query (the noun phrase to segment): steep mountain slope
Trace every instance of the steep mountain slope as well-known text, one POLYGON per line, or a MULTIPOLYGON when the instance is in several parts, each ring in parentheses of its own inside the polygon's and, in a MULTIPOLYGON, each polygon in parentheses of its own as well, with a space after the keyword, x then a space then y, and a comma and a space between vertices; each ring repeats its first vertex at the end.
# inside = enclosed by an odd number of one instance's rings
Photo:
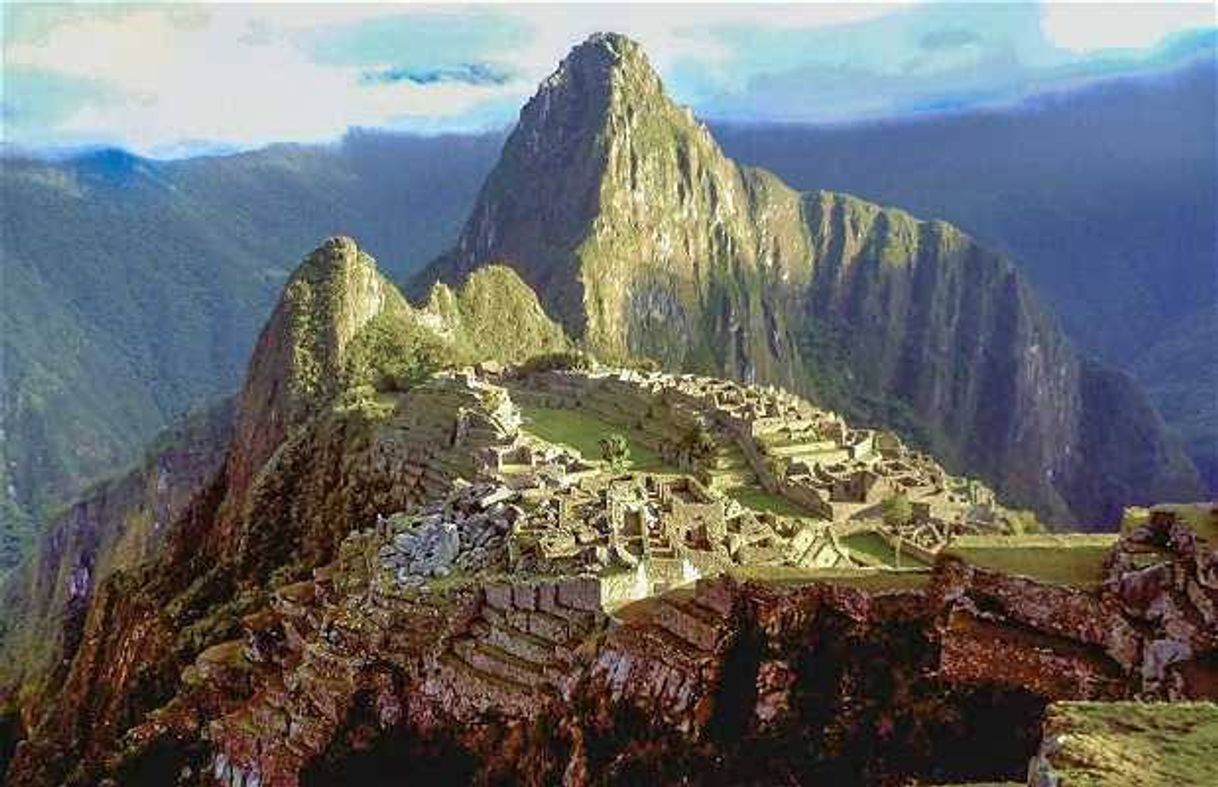
POLYGON ((177 521, 202 487, 213 479, 224 459, 232 433, 233 402, 226 400, 210 409, 193 414, 164 431, 147 449, 143 462, 125 475, 114 477, 87 490, 79 501, 49 522, 39 540, 37 549, 6 577, 0 589, 0 684, 7 685, 28 677, 28 693, 51 692, 62 680, 78 647, 94 588, 112 573, 136 568, 140 563, 157 558, 177 521))
POLYGON ((422 493, 405 472, 444 447, 403 440, 403 422, 442 418, 460 411, 442 389, 413 391, 436 368, 490 360, 513 362, 570 348, 560 328, 545 316, 534 294, 507 268, 486 267, 457 292, 439 285, 423 307, 411 307, 354 241, 336 236, 307 257, 292 276, 261 335, 236 404, 198 417, 152 448, 144 466, 99 488, 52 523, 33 554, 7 578, 0 600, 0 685, 9 690, 24 686, 25 695, 0 697, 0 706, 21 702, 27 725, 48 709, 43 705, 75 670, 76 690, 90 696, 66 694, 49 724, 63 724, 73 742, 114 731, 76 729, 82 720, 113 711, 115 702, 145 702, 164 693, 179 653, 198 649, 237 625, 238 615, 266 597, 259 587, 273 573, 279 582, 329 561, 348 530, 374 522, 377 513, 400 510, 422 493), (117 656, 105 648, 127 636, 136 636, 140 663, 113 664, 112 685, 99 686, 76 652, 91 635, 97 648, 88 656, 101 664, 117 656))
POLYGON ((1166 320, 1169 324, 1161 331, 1155 331, 1154 342, 1135 356, 1130 369, 1149 394, 1167 422, 1185 438, 1188 450, 1212 494, 1218 496, 1218 299, 1211 306, 1202 308, 1185 317, 1166 320))
MULTIPOLYGON (((619 370, 615 375, 565 371, 570 343, 516 274, 506 267, 479 268, 458 291, 438 285, 420 307, 406 303, 352 240, 332 237, 294 272, 257 344, 233 417, 199 422, 131 478, 100 490, 45 536, 38 555, 0 597, 0 615, 17 625, 0 633, 0 752, 14 754, 4 776, 11 785, 177 784, 186 787, 375 783, 407 773, 436 783, 649 784, 851 781, 875 784, 1017 778, 1036 749, 1039 719, 1050 700, 1207 698, 1214 694, 1212 549, 1179 515, 1155 511, 1111 548, 1092 578, 1053 584, 985 569, 946 554, 924 571, 799 572, 763 543, 790 527, 792 544, 824 524, 750 515, 718 498, 721 530, 692 480, 591 468, 560 448, 526 441, 513 395, 532 378, 551 381, 533 395, 560 399, 576 380, 627 384, 690 415, 676 377, 619 370), (740 568, 775 569, 743 582, 727 574, 673 590, 668 574, 577 569, 605 541, 659 571, 701 552, 709 569, 717 560, 710 549, 675 551, 709 538, 740 568), (648 512, 617 495, 636 483, 682 537, 664 545, 648 512), (610 605, 613 587, 634 587, 643 576, 647 597, 619 609, 610 605), (486 360, 526 361, 510 372, 452 370, 486 360), (642 524, 638 540, 612 526, 614 516, 642 524), (562 520, 573 517, 590 543, 580 549, 562 520), (603 498, 590 493, 589 474, 605 483, 603 498), (215 448, 232 423, 227 453, 215 448), (519 465, 522 450, 540 463, 519 465)), ((792 397, 752 387, 754 413, 738 399, 745 387, 704 379, 707 405, 751 421, 815 431, 807 409, 782 410, 792 397)))
POLYGON ((668 367, 720 373, 818 391, 833 407, 897 425, 940 453, 954 470, 979 474, 1016 502, 1034 507, 1054 520, 1112 521, 1123 504, 1154 498, 1192 497, 1200 493, 1195 470, 1170 438, 1158 416, 1129 381, 1080 360, 1009 261, 942 222, 929 223, 849 197, 825 193, 800 195, 764 171, 741 168, 725 157, 704 126, 670 101, 637 44, 617 35, 597 35, 575 48, 527 104, 454 249, 415 278, 416 289, 437 278, 458 281, 483 262, 500 260, 516 269, 572 334, 608 360, 651 357, 668 367), (1101 412, 1138 434, 1137 445, 1112 440, 1096 415, 1101 412), (1131 468, 1125 453, 1154 457, 1156 471, 1150 478, 1131 468), (1108 479, 1102 493, 1091 480, 1108 479))
MULTIPOLYGON (((399 281, 452 243, 502 145, 502 136, 426 138, 389 134, 357 134, 338 147, 277 146, 261 152, 154 163, 111 152, 52 162, 5 158, 0 173, 4 220, 0 249, 4 270, 0 315, 4 367, 0 404, 5 460, 0 467, 0 567, 10 565, 32 532, 36 515, 111 467, 138 460, 142 444, 176 412, 234 390, 260 324, 287 272, 277 261, 298 257, 316 238, 341 229, 359 236, 399 281)), ((993 248, 1008 250, 1079 346, 1135 374, 1170 426, 1180 431, 1212 488, 1218 485, 1218 357, 1209 338, 1215 298, 1214 67, 1206 63, 1158 78, 1111 81, 1007 112, 979 112, 862 127, 761 127, 712 123, 713 135, 732 159, 768 168, 798 188, 839 190, 951 221, 993 248)), ((865 410, 901 417, 889 403, 874 402, 865 410)))
MULTIPOLYGON (((269 261, 294 258, 324 234, 343 228, 361 237, 399 280, 451 244, 501 146, 502 136, 429 138, 359 133, 336 148, 281 146, 254 153, 154 164, 111 152, 51 163, 6 158, 0 171, 0 195, 4 201, 2 325, 4 364, 2 403, 5 461, 0 467, 0 566, 10 565, 33 529, 30 511, 43 509, 116 463, 135 462, 143 442, 175 412, 235 389, 258 326, 286 272, 269 261), (177 320, 171 331, 164 324, 168 301, 177 320), (168 201, 191 203, 189 210, 175 211, 168 201), (225 299, 236 299, 241 308, 223 310, 225 299)), ((1111 81, 1005 112, 978 112, 857 127, 761 127, 713 123, 713 135, 732 159, 768 168, 799 189, 833 189, 948 220, 997 249, 1009 250, 1078 345, 1135 374, 1167 422, 1188 440, 1189 453, 1215 489, 1218 475, 1218 358, 1207 325, 1214 325, 1214 134, 1215 70, 1210 62, 1159 77, 1111 81)))
POLYGON ((358 134, 333 147, 280 146, 249 154, 156 163, 114 150, 57 162, 5 158, 0 173, 0 266, 0 355, 3 359, 0 417, 4 461, 0 462, 0 570, 10 565, 23 542, 40 516, 102 474, 137 460, 142 446, 176 414, 235 390, 259 329, 289 271, 280 261, 299 258, 319 238, 338 231, 357 233, 401 275, 428 260, 450 243, 502 141, 497 136, 423 139, 358 134))
POLYGON ((740 162, 768 168, 799 189, 835 189, 953 222, 993 248, 1009 252, 1061 321, 1064 329, 1080 349, 1135 374, 1171 427, 1179 430, 1212 489, 1218 489, 1218 354, 1210 328, 1216 321, 1218 253, 1218 147, 1218 69, 1212 55, 1179 70, 1150 77, 1118 79, 1047 97, 1007 110, 974 111, 873 124, 839 127, 715 125, 715 135, 727 154, 740 162))

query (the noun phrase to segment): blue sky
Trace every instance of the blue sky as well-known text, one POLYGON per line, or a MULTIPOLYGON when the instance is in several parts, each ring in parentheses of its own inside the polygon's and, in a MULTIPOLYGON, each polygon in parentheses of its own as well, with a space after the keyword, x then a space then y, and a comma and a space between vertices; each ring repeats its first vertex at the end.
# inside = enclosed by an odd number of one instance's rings
POLYGON ((1164 72, 1215 53, 1214 6, 1188 3, 809 3, 798 5, 599 4, 458 6, 297 4, 174 4, 39 5, 4 3, 2 111, 4 142, 26 148, 116 144, 150 155, 259 146, 276 141, 318 142, 338 138, 350 127, 382 127, 430 133, 504 127, 571 45, 597 30, 617 30, 641 41, 675 97, 706 118, 737 121, 854 122, 1011 103, 1104 78, 1164 72))

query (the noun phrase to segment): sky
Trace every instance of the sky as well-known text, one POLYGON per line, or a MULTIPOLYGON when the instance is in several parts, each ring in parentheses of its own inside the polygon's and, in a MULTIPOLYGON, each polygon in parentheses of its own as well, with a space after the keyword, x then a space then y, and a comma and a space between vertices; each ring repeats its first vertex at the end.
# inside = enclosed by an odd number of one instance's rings
POLYGON ((36 150, 111 145, 158 157, 258 147, 275 142, 326 142, 355 127, 434 133, 501 129, 513 123, 520 106, 572 45, 598 30, 614 30, 639 39, 674 97, 708 120, 744 122, 849 123, 1014 104, 1104 78, 1162 74, 1199 58, 1215 59, 1215 11, 1209 3, 898 2, 887 3, 713 4, 462 5, 278 3, 234 4, 94 4, 2 3, 3 69, 0 84, 0 117, 5 145, 36 150))

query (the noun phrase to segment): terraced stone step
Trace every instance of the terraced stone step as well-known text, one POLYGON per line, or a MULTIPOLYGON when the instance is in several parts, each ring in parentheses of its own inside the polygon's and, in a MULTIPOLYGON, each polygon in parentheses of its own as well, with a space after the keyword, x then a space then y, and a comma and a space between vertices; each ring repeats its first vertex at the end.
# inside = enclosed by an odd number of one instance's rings
POLYGON ((488 642, 467 639, 454 642, 453 649, 461 658, 474 667, 484 672, 533 688, 544 682, 544 676, 541 666, 514 655, 488 642))
POLYGON ((575 636, 575 629, 568 620, 553 613, 539 610, 535 611, 513 610, 506 615, 506 619, 513 627, 556 643, 567 641, 575 636))
POLYGON ((505 625, 491 625, 482 640, 520 658, 530 662, 540 667, 557 658, 555 643, 543 637, 505 625))
POLYGON ((651 653, 672 653, 684 660, 692 667, 707 656, 707 651, 668 630, 657 622, 647 622, 637 628, 636 631, 646 650, 651 653))
POLYGON ((705 610, 715 622, 724 621, 731 613, 733 606, 733 595, 720 584, 709 583, 705 580, 700 580, 694 588, 678 590, 673 595, 687 601, 701 610, 705 610))
POLYGON ((745 486, 754 486, 757 482, 756 475, 751 468, 742 468, 738 470, 710 471, 710 484, 713 488, 720 489, 745 486))
POLYGON ((770 448, 771 454, 787 458, 793 461, 802 460, 812 462, 820 462, 828 464, 844 461, 849 458, 849 451, 836 447, 824 448, 817 444, 793 444, 786 446, 774 447, 770 448))
POLYGON ((708 468, 712 474, 721 471, 726 471, 740 469, 748 469, 749 466, 747 458, 738 450, 724 450, 722 449, 714 454, 713 461, 709 464, 708 468))
POLYGON ((689 602, 675 601, 660 597, 656 608, 654 619, 658 624, 676 636, 703 651, 712 651, 719 641, 719 630, 718 626, 721 621, 712 611, 689 602))
POLYGON ((451 673, 455 682, 459 683, 469 680, 480 683, 498 693, 527 693, 531 691, 530 686, 486 671, 472 664, 459 654, 453 651, 447 651, 438 658, 439 664, 451 673))
POLYGON ((588 610, 572 608, 560 603, 547 610, 542 610, 567 622, 570 635, 566 639, 582 638, 590 634, 595 627, 599 618, 597 613, 588 610))

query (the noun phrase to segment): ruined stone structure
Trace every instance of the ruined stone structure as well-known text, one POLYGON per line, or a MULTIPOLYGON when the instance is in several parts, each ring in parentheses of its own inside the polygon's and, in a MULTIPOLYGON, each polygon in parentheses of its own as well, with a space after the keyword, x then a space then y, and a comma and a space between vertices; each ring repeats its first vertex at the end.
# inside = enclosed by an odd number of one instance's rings
MULTIPOLYGON (((36 784, 65 741, 86 743, 74 783, 151 783, 273 787, 356 782, 403 767, 437 783, 636 783, 817 781, 893 785, 934 778, 967 781, 1020 778, 1039 746, 1039 718, 1057 700, 1196 699, 1218 697, 1215 552, 1185 525, 1160 511, 1116 546, 1098 587, 1057 586, 978 567, 925 550, 934 567, 925 571, 806 571, 857 563, 838 541, 866 528, 899 537, 860 508, 838 520, 758 511, 724 494, 714 462, 734 452, 760 478, 765 436, 792 433, 806 446, 816 437, 837 464, 861 463, 887 484, 948 478, 886 435, 851 430, 838 419, 777 392, 629 372, 557 373, 520 377, 508 373, 444 373, 397 397, 366 452, 376 483, 353 474, 346 496, 375 506, 364 527, 342 538, 336 556, 299 581, 278 582, 184 667, 170 697, 143 711, 108 744, 105 729, 51 728, 18 749, 13 772, 18 784, 36 784), (627 424, 625 412, 659 436, 664 423, 700 427, 711 437, 685 473, 621 473, 530 434, 515 404, 528 398, 558 406, 596 408, 607 424, 627 424), (603 383, 639 396, 614 414, 596 394, 603 383)), ((943 536, 980 521, 941 519, 934 509, 965 513, 990 503, 978 494, 960 502, 928 483, 904 487, 943 536)), ((110 647, 109 618, 98 614, 85 630, 88 659, 110 647)), ((88 718, 93 696, 68 683, 66 719, 88 718)), ((124 618, 117 622, 156 645, 160 629, 124 618)), ((140 678, 108 671, 105 686, 140 678)))
POLYGON ((384 551, 385 564, 399 583, 416 587, 452 571, 496 568, 521 574, 600 576, 607 598, 618 604, 742 567, 845 567, 874 564, 842 547, 840 538, 857 532, 873 532, 905 554, 929 564, 954 533, 1004 529, 1003 512, 981 485, 951 478, 932 459, 909 450, 892 434, 851 428, 840 418, 784 391, 692 376, 619 370, 588 372, 560 371, 533 372, 480 368, 438 375, 421 390, 427 405, 404 414, 415 438, 459 449, 474 462, 454 474, 483 480, 409 515, 384 512, 393 541, 384 551), (575 409, 638 435, 688 474, 614 473, 597 460, 545 442, 523 429, 517 402, 575 409), (800 506, 807 514, 794 517, 746 507, 724 491, 761 485, 800 506), (912 514, 907 522, 884 522, 883 502, 898 492, 910 499, 912 514))
POLYGON ((691 375, 616 370, 596 372, 551 371, 503 380, 516 399, 590 411, 610 423, 637 428, 668 456, 681 456, 680 444, 701 430, 711 439, 704 456, 683 462, 692 473, 709 486, 721 488, 744 484, 759 484, 804 508, 810 516, 835 522, 881 518, 881 503, 899 493, 910 501, 913 514, 900 534, 925 549, 936 550, 954 533, 1007 529, 1009 513, 995 503, 993 493, 977 482, 950 477, 931 457, 907 448, 893 433, 851 428, 842 418, 784 390, 691 375))

